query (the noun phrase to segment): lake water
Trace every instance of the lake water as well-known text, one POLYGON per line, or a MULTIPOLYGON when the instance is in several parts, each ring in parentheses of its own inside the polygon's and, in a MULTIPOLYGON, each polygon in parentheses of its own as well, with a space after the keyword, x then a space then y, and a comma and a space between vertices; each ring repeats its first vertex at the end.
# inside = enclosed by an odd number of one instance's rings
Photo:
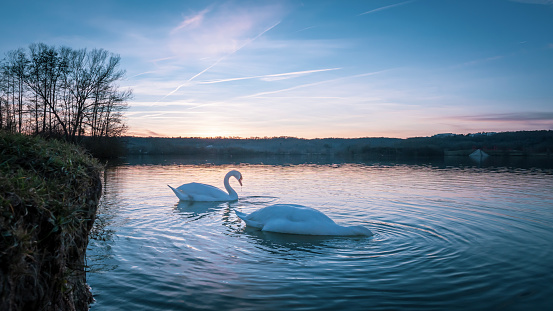
POLYGON ((131 158, 128 162, 107 168, 104 175, 104 193, 94 233, 87 252, 89 269, 87 279, 96 300, 91 310, 463 310, 553 310, 553 173, 548 160, 540 164, 474 163, 465 158, 414 163, 371 161, 355 161, 347 163, 334 159, 288 158, 207 160, 203 159, 131 158), (234 210, 249 212, 275 203, 295 203, 315 207, 341 225, 364 225, 375 234, 371 237, 319 237, 268 233, 250 229, 234 214, 234 210), (211 184, 221 188, 224 174, 231 169, 240 170, 244 178, 242 188, 233 178, 230 183, 239 193, 239 201, 230 203, 180 203, 166 184, 175 186, 192 181, 211 184))

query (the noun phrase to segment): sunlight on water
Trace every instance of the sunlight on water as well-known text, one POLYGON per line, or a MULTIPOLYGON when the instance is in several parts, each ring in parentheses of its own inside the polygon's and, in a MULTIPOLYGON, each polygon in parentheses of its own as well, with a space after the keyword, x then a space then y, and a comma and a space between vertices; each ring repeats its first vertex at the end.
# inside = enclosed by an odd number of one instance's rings
POLYGON ((107 168, 104 178, 104 195, 96 228, 96 239, 91 240, 88 252, 88 280, 96 299, 93 310, 180 310, 213 309, 242 310, 337 309, 360 310, 398 309, 433 310, 470 309, 474 310, 547 309, 553 305, 553 262, 553 175, 546 169, 479 168, 470 166, 437 167, 432 165, 336 164, 249 164, 217 165, 186 161, 169 161, 162 165, 123 165, 107 168), (249 228, 234 214, 234 209, 247 213, 275 203, 295 203, 317 208, 341 225, 364 225, 375 234, 371 237, 323 237, 291 235, 263 232, 249 228), (244 177, 242 188, 233 178, 230 184, 238 191, 239 201, 230 203, 180 203, 166 184, 176 186, 189 182, 204 182, 223 189, 223 176, 231 169, 238 169, 244 177))

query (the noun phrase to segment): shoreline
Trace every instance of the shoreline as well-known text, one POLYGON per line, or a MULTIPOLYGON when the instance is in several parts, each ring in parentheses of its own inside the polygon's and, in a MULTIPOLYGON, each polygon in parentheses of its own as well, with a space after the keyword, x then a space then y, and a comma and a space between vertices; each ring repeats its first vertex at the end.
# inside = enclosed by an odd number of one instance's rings
POLYGON ((92 295, 86 281, 86 250, 89 239, 89 233, 94 223, 102 188, 100 176, 101 165, 83 149, 71 144, 17 134, 11 134, 0 131, 0 227, 1 231, 0 250, 0 310, 88 310, 92 295))

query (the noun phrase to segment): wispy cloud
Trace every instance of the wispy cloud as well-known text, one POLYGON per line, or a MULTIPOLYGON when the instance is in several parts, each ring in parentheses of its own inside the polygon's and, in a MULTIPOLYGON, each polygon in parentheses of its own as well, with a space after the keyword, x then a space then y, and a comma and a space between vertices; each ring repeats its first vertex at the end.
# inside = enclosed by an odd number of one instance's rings
POLYGON ((151 130, 145 129, 147 130, 134 131, 132 130, 127 133, 132 136, 149 137, 165 137, 169 136, 163 133, 157 132, 151 130))
POLYGON ((211 10, 211 6, 207 8, 198 13, 191 16, 185 17, 185 19, 178 26, 174 28, 171 32, 173 34, 179 31, 180 30, 187 28, 192 28, 192 29, 200 27, 202 23, 204 20, 205 15, 211 10))
POLYGON ((358 16, 369 14, 385 10, 400 6, 410 3, 414 2, 416 0, 408 0, 410 1, 406 1, 399 3, 386 6, 370 10, 360 14, 358 16))
POLYGON ((245 42, 237 48, 229 53, 229 54, 225 55, 219 59, 214 63, 202 71, 190 78, 187 82, 189 82, 196 78, 210 69, 216 65, 224 59, 234 54, 243 48, 247 45, 254 41, 275 27, 280 23, 280 21, 266 29, 254 37, 245 42))
POLYGON ((178 90, 184 86, 188 85, 193 80, 209 70, 215 66, 223 60, 234 54, 243 48, 275 27, 280 23, 280 21, 266 29, 254 37, 245 42, 237 48, 232 51, 228 54, 223 56, 206 68, 201 71, 190 78, 184 83, 178 86, 172 91, 170 92, 162 98, 161 97, 160 101, 173 94, 178 91, 178 90))
POLYGON ((219 59, 225 55, 231 54, 250 42, 252 37, 266 29, 271 25, 275 26, 283 17, 283 10, 279 4, 262 4, 245 7, 228 2, 211 6, 197 13, 187 17, 176 27, 170 31, 170 46, 174 54, 183 60, 200 59, 219 59))
POLYGON ((516 122, 539 121, 553 121, 553 112, 543 111, 545 112, 529 112, 507 113, 487 114, 479 115, 467 116, 463 116, 453 117, 456 119, 460 119, 468 121, 496 122, 516 122))

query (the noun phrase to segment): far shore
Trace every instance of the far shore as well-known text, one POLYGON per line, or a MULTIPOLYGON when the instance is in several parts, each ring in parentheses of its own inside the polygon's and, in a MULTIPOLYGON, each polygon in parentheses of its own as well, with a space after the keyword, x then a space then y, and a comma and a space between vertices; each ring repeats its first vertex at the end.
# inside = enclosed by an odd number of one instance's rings
POLYGON ((380 137, 376 138, 331 138, 309 139, 291 137, 253 138, 226 138, 222 137, 208 138, 192 137, 188 138, 136 137, 122 137, 121 141, 126 154, 131 155, 272 155, 280 154, 285 155, 304 155, 309 154, 351 156, 397 156, 420 157, 449 156, 466 156, 478 149, 483 151, 490 156, 530 156, 553 157, 553 131, 549 130, 545 131, 527 131, 492 133, 465 134, 461 135, 449 134, 438 134, 431 137, 418 137, 405 139, 380 137))

